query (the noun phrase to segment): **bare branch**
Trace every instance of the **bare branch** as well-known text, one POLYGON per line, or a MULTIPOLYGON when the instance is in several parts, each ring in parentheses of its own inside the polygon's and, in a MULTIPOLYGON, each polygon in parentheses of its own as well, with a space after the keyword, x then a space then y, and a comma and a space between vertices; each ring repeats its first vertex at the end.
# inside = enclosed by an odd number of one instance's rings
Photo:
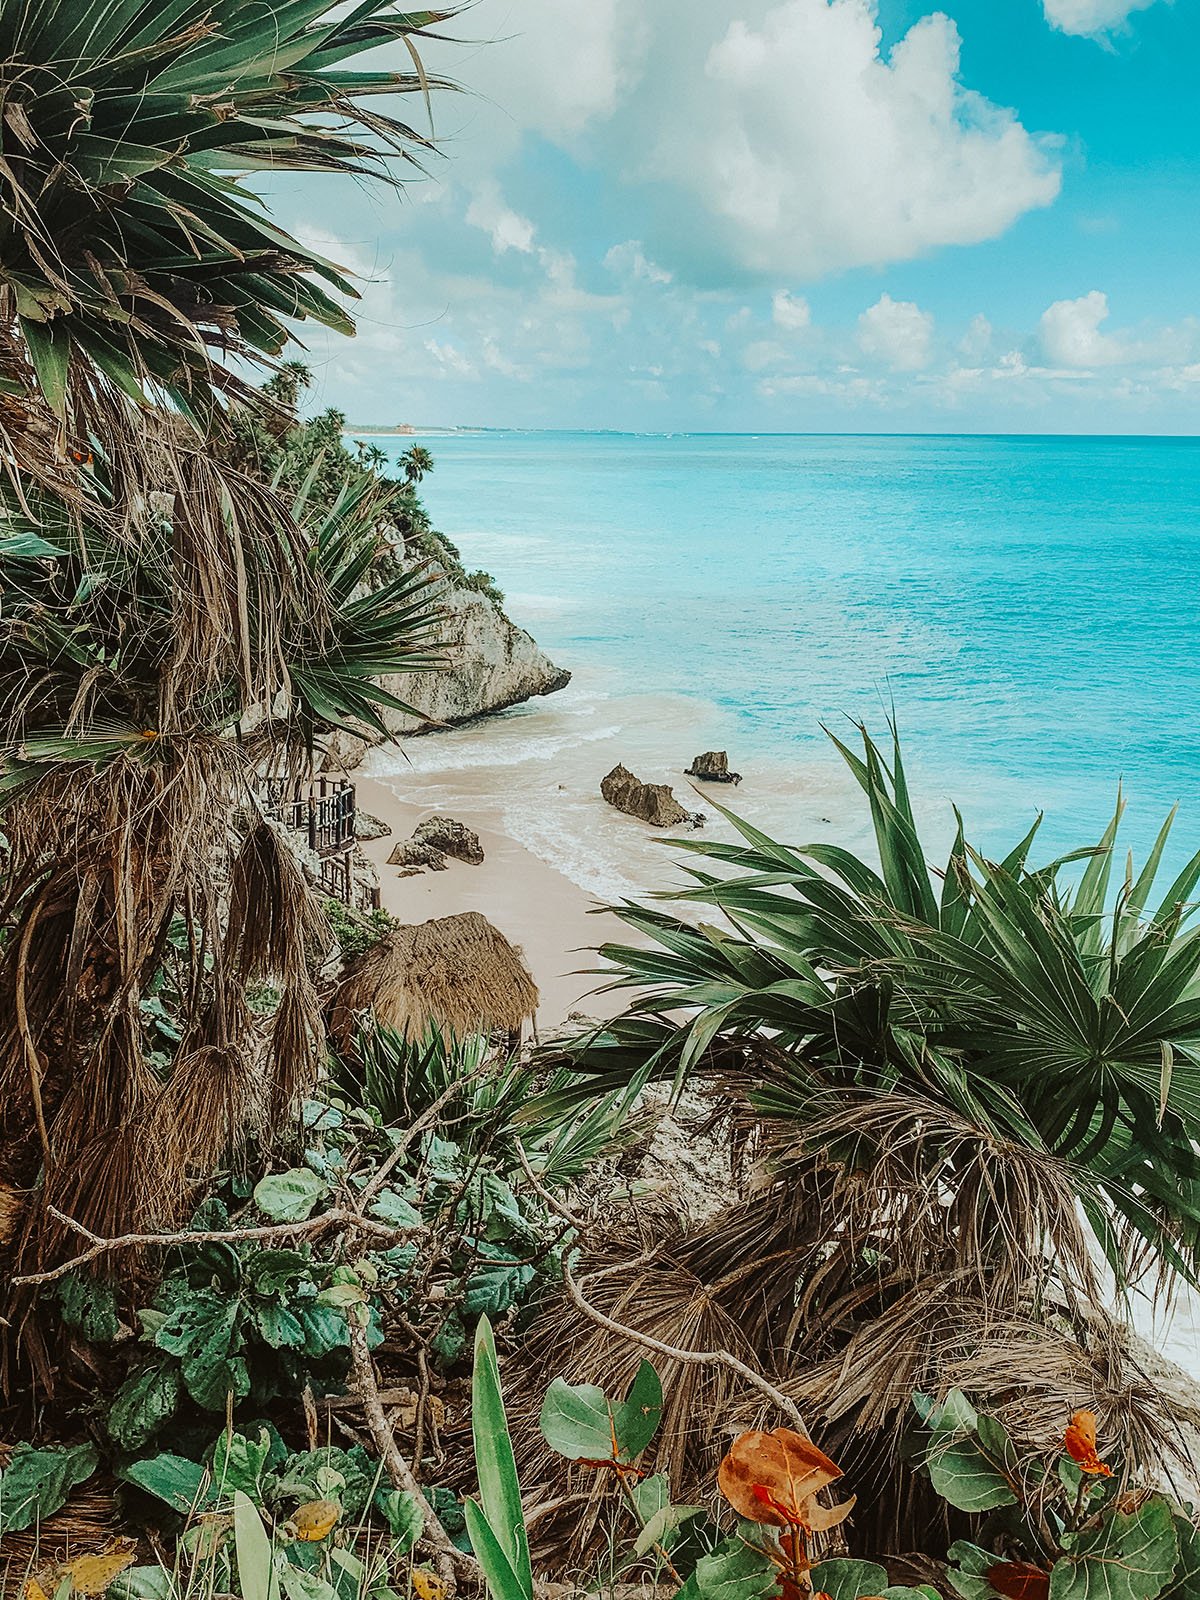
MULTIPOLYGON (((568 1255, 564 1255, 562 1262, 563 1281, 569 1297, 578 1310, 599 1326, 642 1347, 679 1362, 700 1365, 722 1365, 733 1371, 787 1416, 797 1431, 807 1438, 811 1436, 794 1401, 757 1371, 727 1350, 693 1351, 670 1345, 608 1316, 590 1303, 583 1294, 581 1285, 599 1279, 615 1269, 610 1268, 585 1276, 579 1283, 571 1274, 568 1255)), ((519 1160, 534 1191, 553 1212, 577 1230, 584 1229, 584 1222, 543 1185, 535 1174, 521 1143, 517 1140, 516 1147, 519 1160)), ((630 1263, 618 1263, 622 1269, 630 1263)))
POLYGON ((51 1269, 12 1279, 13 1286, 36 1285, 54 1281, 106 1253, 131 1248, 163 1248, 210 1243, 258 1243, 302 1237, 314 1237, 341 1227, 354 1228, 389 1246, 428 1235, 429 1229, 425 1225, 398 1227, 364 1217, 355 1209, 335 1208, 303 1221, 281 1223, 252 1228, 209 1231, 185 1230, 168 1233, 131 1233, 111 1238, 103 1238, 52 1206, 46 1206, 47 1214, 89 1242, 87 1250, 51 1269))
POLYGON ((412 1496, 422 1512, 424 1528, 418 1543, 428 1552, 446 1589, 449 1600, 453 1600, 460 1577, 482 1591, 485 1587, 482 1569, 477 1560, 456 1549, 426 1498, 412 1470, 398 1447, 384 1410, 364 1327, 351 1315, 348 1319, 352 1376, 356 1392, 361 1403, 368 1431, 389 1478, 395 1488, 412 1496))

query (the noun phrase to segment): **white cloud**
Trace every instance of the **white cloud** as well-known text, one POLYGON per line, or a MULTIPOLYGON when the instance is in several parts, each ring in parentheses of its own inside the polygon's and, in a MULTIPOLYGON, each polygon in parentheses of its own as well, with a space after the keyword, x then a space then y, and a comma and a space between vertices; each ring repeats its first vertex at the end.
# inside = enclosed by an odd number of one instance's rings
POLYGON ((1078 298, 1054 302, 1042 315, 1040 325, 1041 341, 1046 356, 1053 364, 1067 368, 1084 369, 1114 365, 1125 361, 1131 353, 1120 340, 1100 330, 1110 314, 1107 295, 1096 289, 1078 298))
POLYGON ((960 354, 969 359, 978 359, 985 355, 991 346, 993 338, 993 328, 988 318, 983 313, 977 313, 972 319, 965 334, 960 341, 958 347, 960 354))
POLYGON ((1148 7, 1154 0, 1043 0, 1043 7, 1048 22, 1059 31, 1076 36, 1098 37, 1124 26, 1133 12, 1148 7))
POLYGON ((878 302, 861 315, 858 321, 858 344, 863 353, 890 366, 892 370, 906 372, 917 371, 927 366, 932 358, 932 342, 935 324, 933 315, 923 311, 914 303, 894 300, 885 292, 878 302))
POLYGON ((649 176, 670 179, 715 217, 718 243, 736 265, 758 272, 809 276, 912 258, 940 245, 973 243, 997 236, 1027 210, 1051 203, 1060 190, 1060 168, 1046 145, 1029 134, 1014 115, 964 87, 959 80, 960 39, 954 22, 939 12, 919 20, 885 57, 873 0, 785 0, 765 12, 759 25, 736 19, 706 53, 702 80, 677 82, 660 95, 652 142, 642 158, 649 176), (704 117, 683 114, 677 95, 703 102, 704 117))
POLYGON ((769 366, 778 364, 786 358, 786 353, 781 346, 770 340, 758 340, 746 346, 742 353, 742 363, 747 370, 754 372, 760 371, 769 366))
POLYGON ((665 285, 671 283, 673 274, 646 257, 641 241, 631 240, 612 246, 604 257, 604 264, 614 275, 656 285, 665 285))
POLYGON ((453 376, 465 378, 476 378, 478 374, 472 362, 457 348, 448 342, 442 342, 431 338, 425 341, 424 348, 434 360, 438 367, 453 376))
POLYGON ((533 253, 537 229, 533 223, 507 206, 496 183, 488 182, 478 187, 469 204, 465 216, 467 223, 489 234, 494 252, 499 256, 511 250, 524 254, 533 253))
POLYGON ((811 321, 811 312, 809 304, 803 297, 794 295, 786 290, 780 290, 774 294, 772 301, 772 317, 776 326, 791 331, 800 331, 807 328, 811 321))

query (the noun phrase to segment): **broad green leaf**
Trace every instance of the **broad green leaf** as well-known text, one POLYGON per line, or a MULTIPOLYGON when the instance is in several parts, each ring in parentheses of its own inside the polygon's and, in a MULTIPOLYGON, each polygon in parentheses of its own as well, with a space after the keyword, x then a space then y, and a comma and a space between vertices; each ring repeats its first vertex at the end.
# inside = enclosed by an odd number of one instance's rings
POLYGON ((1181 1552, 1170 1504, 1156 1495, 1130 1516, 1107 1511, 1098 1529, 1063 1537, 1066 1554, 1052 1566, 1050 1582, 1050 1600, 1156 1600, 1171 1579, 1181 1552))
POLYGON ((639 1557, 646 1556, 656 1544, 669 1552, 676 1541, 675 1537, 682 1526, 704 1512, 704 1506, 679 1506, 667 1504, 663 1506, 652 1515, 637 1536, 634 1545, 634 1554, 639 1557))
POLYGON ((952 1429, 950 1419, 944 1411, 934 1424, 933 1437, 928 1443, 925 1463, 935 1490, 951 1505, 962 1511, 980 1512, 1018 1503, 1012 1486, 1017 1470, 1015 1454, 1004 1430, 994 1419, 984 1416, 975 1416, 974 1432, 959 1432, 952 1429))
POLYGON ((179 1370, 174 1361, 160 1361, 132 1374, 119 1390, 109 1411, 107 1425, 114 1442, 123 1450, 131 1452, 141 1449, 166 1421, 174 1414, 178 1401, 180 1382, 179 1370))
POLYGON ((987 1573, 997 1562, 996 1554, 966 1540, 960 1540, 951 1545, 948 1554, 947 1578, 963 1600, 997 1600, 987 1577, 987 1573))
POLYGON ((121 1331, 114 1285, 107 1279, 89 1276, 77 1271, 64 1276, 56 1286, 64 1323, 92 1342, 106 1343, 115 1340, 121 1331))
POLYGON ((416 1497, 411 1493, 389 1488, 381 1488, 375 1492, 374 1505, 386 1521, 393 1540, 392 1554, 397 1557, 404 1556, 410 1552, 423 1532, 424 1516, 416 1497))
POLYGON ((272 1174, 260 1180, 253 1192, 254 1203, 262 1213, 275 1222, 295 1222, 307 1220, 317 1203, 329 1194, 328 1185, 309 1168, 296 1168, 282 1173, 272 1174))
POLYGON ((271 1439, 266 1429, 261 1429, 257 1440, 243 1434, 222 1432, 213 1449, 211 1467, 215 1493, 221 1498, 227 1498, 236 1492, 243 1492, 261 1508, 262 1502, 262 1478, 271 1448, 271 1439))
POLYGON ((91 1475, 97 1464, 97 1453, 91 1445, 47 1447, 41 1450, 21 1441, 15 1446, 7 1466, 0 1476, 0 1533, 19 1531, 50 1517, 64 1505, 72 1489, 91 1475))
POLYGON ((209 1476, 197 1462, 169 1453, 134 1462, 122 1469, 121 1476, 162 1501, 184 1516, 211 1500, 211 1482, 209 1476))
POLYGON ((886 1570, 877 1564, 867 1561, 837 1558, 822 1562, 812 1569, 812 1585, 814 1592, 825 1591, 834 1600, 858 1600, 862 1596, 882 1596, 888 1581, 886 1570))
POLYGON ((173 1574, 160 1565, 149 1565, 130 1568, 116 1578, 107 1592, 107 1600, 178 1600, 178 1590, 173 1574))
POLYGON ((423 1227, 423 1218, 417 1208, 394 1189, 384 1188, 373 1200, 368 1210, 369 1215, 392 1226, 399 1228, 407 1227, 418 1228, 423 1227))
POLYGON ((541 1431, 552 1448, 569 1460, 632 1462, 648 1445, 658 1427, 662 1409, 662 1390, 656 1373, 650 1362, 643 1361, 624 1402, 611 1401, 595 1384, 571 1385, 561 1378, 554 1379, 547 1392, 540 1416, 541 1431))
POLYGON ((764 1550, 738 1540, 727 1540, 711 1554, 700 1558, 693 1573, 681 1591, 679 1596, 701 1600, 758 1600, 774 1593, 778 1585, 778 1570, 764 1550))

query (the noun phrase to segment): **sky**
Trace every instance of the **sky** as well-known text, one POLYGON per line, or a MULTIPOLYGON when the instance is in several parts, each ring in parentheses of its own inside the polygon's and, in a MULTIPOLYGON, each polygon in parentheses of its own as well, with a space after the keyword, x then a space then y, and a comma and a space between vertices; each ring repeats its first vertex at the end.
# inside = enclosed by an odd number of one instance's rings
MULTIPOLYGON (((459 86, 432 99, 438 150, 400 191, 329 177, 277 178, 270 199, 303 240, 361 276, 356 339, 304 332, 319 404, 340 407, 353 423, 713 431, 1194 433, 1200 430, 1200 189, 1193 73, 1200 46, 1198 0, 949 0, 937 10, 917 0, 478 0, 425 49, 426 65, 459 86)), ((400 108, 415 123, 426 114, 415 96, 400 108)))

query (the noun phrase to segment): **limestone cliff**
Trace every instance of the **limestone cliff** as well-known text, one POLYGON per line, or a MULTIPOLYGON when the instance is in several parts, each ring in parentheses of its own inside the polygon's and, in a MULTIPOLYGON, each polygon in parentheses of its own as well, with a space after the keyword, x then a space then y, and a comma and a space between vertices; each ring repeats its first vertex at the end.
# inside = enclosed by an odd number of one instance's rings
MULTIPOLYGON (((382 680, 385 689, 417 711, 417 717, 387 710, 384 714, 391 733, 408 737, 467 721, 561 689, 570 681, 570 673, 554 664, 526 631, 513 624, 485 594, 457 587, 448 592, 442 602, 446 615, 444 654, 448 664, 444 671, 389 675, 382 680)), ((341 733, 330 742, 334 764, 351 768, 358 764, 369 747, 380 741, 366 729, 357 740, 341 733)))

